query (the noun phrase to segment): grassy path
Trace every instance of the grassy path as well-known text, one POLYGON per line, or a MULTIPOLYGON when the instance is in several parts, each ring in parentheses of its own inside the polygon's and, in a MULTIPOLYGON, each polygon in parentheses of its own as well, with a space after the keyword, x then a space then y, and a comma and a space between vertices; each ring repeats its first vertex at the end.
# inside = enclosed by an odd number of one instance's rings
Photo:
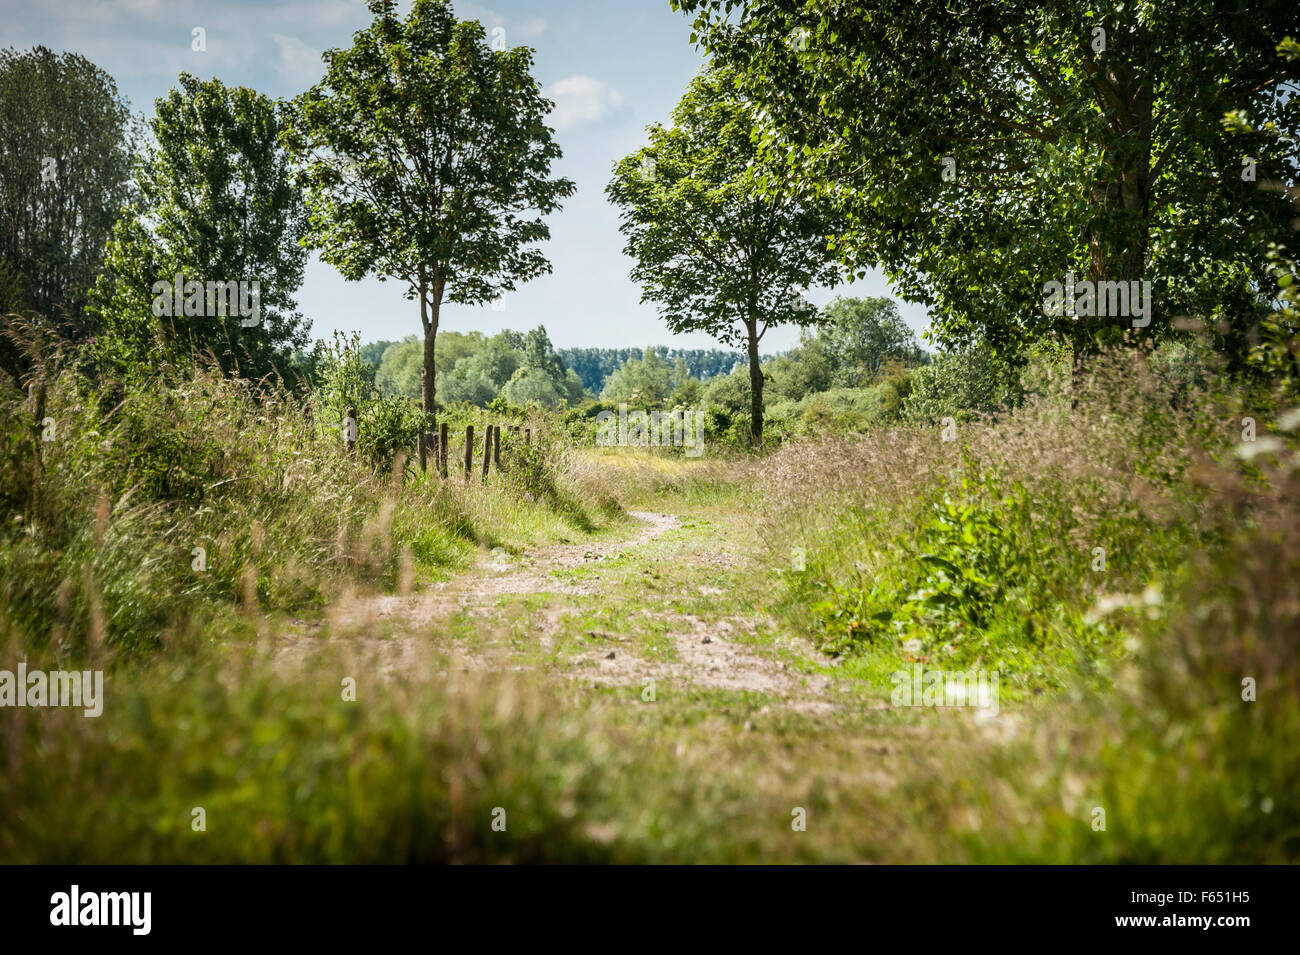
POLYGON ((470 669, 524 670, 570 679, 588 690, 626 693, 648 702, 667 697, 719 702, 721 711, 747 716, 780 708, 823 717, 840 710, 880 707, 863 696, 863 687, 838 679, 836 669, 803 638, 784 635, 760 604, 765 582, 755 556, 759 546, 741 499, 727 496, 684 508, 679 498, 666 509, 629 511, 630 522, 576 542, 563 539, 513 556, 500 548, 483 554, 473 567, 410 596, 386 595, 344 598, 326 616, 328 630, 379 649, 393 668, 430 647, 470 669))
MULTIPOLYGON (((757 556, 763 551, 743 496, 736 491, 698 500, 649 501, 629 514, 630 522, 579 541, 560 541, 515 555, 486 551, 472 568, 408 597, 386 595, 355 599, 329 613, 329 632, 376 650, 394 681, 420 668, 429 651, 452 683, 508 675, 538 689, 547 699, 590 715, 605 733, 654 754, 644 772, 646 786, 684 788, 695 798, 718 784, 729 793, 707 805, 732 820, 703 857, 719 859, 805 858, 810 860, 883 861, 891 854, 876 847, 887 835, 885 802, 892 797, 900 764, 913 764, 927 746, 961 722, 890 707, 887 687, 853 674, 818 652, 807 637, 786 633, 764 607, 774 580, 757 556), (815 811, 818 826, 792 829, 792 813, 815 811)), ((602 841, 621 838, 629 822, 650 812, 647 794, 631 792, 590 808, 589 836, 602 841)), ((709 821, 696 818, 689 830, 697 840, 709 821)))

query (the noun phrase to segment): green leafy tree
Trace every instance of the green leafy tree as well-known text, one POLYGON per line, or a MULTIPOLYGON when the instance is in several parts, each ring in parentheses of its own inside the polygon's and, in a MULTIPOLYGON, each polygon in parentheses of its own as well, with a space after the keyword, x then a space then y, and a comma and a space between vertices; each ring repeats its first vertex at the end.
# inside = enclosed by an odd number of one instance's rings
POLYGON ((57 321, 64 332, 81 338, 94 332, 84 313, 86 297, 102 265, 105 246, 122 206, 130 198, 133 132, 128 109, 111 77, 82 56, 36 47, 29 51, 0 50, 0 313, 32 309, 57 321))
POLYGON ((800 345, 785 354, 776 356, 764 366, 765 376, 771 379, 773 392, 779 397, 794 401, 798 401, 810 393, 821 392, 831 388, 834 382, 834 364, 828 355, 823 335, 802 332, 800 345))
MULTIPOLYGON (((490 339, 481 332, 477 331, 465 332, 445 331, 440 333, 437 355, 437 371, 439 376, 455 367, 460 360, 474 355, 481 351, 490 339)), ((418 341, 413 335, 409 340, 418 341)))
POLYGON ((543 326, 539 326, 517 339, 520 363, 501 391, 501 397, 513 405, 523 406, 534 400, 548 407, 557 407, 563 404, 577 404, 585 396, 581 381, 564 363, 555 350, 543 326))
MULTIPOLYGON (((1288 246, 1278 242, 1269 243, 1266 259, 1277 288, 1274 298, 1276 309, 1261 321, 1258 336, 1248 356, 1248 365, 1274 387, 1282 401, 1293 403, 1300 401, 1300 270, 1294 257, 1288 253, 1288 246)), ((1225 128, 1244 133, 1265 136, 1276 142, 1279 148, 1289 148, 1294 154, 1300 142, 1294 131, 1288 131, 1268 122, 1256 129, 1249 117, 1234 110, 1223 118, 1225 128)), ((1292 233, 1300 232, 1300 189, 1284 181, 1263 178, 1259 183, 1260 188, 1279 194, 1287 199, 1296 215, 1288 225, 1292 233)), ((1294 66, 1300 64, 1300 41, 1287 36, 1277 46, 1278 55, 1294 66)))
POLYGON ((703 393, 703 382, 699 379, 691 377, 688 363, 684 357, 680 355, 674 358, 671 381, 673 388, 668 400, 674 408, 688 409, 693 408, 700 403, 703 393))
POLYGON ((394 342, 385 340, 369 342, 361 346, 360 351, 361 360, 372 366, 377 370, 381 364, 384 353, 394 342))
POLYGON ((678 387, 681 369, 676 369, 655 350, 646 347, 642 357, 629 359, 624 365, 608 377, 600 394, 601 400, 606 401, 635 403, 640 406, 651 407, 662 406, 678 387))
POLYGON ((443 377, 438 388, 444 404, 466 402, 483 408, 499 395, 505 383, 494 381, 477 363, 464 359, 448 374, 443 377))
POLYGON ((1011 406, 1021 398, 1020 379, 1016 369, 997 355, 986 344, 958 348, 938 354, 932 362, 916 370, 910 378, 910 392, 902 402, 901 413, 909 419, 936 422, 950 416, 957 420, 969 420, 974 414, 995 412, 1011 406))
MULTIPOLYGON (((491 399, 513 371, 517 363, 514 349, 508 345, 504 346, 510 361, 509 368, 498 375, 497 384, 488 386, 488 393, 486 398, 467 397, 462 381, 452 381, 451 377, 458 362, 478 355, 486 349, 492 349, 488 339, 479 331, 464 333, 445 331, 440 334, 436 360, 438 387, 437 397, 443 404, 467 400, 480 405, 491 399)), ((423 343, 419 337, 410 335, 385 350, 377 377, 377 386, 386 394, 398 394, 420 399, 423 364, 423 343)), ((475 395, 479 394, 482 389, 475 388, 475 395)))
POLYGON ((839 297, 823 309, 825 323, 819 336, 826 355, 832 365, 834 384, 846 387, 858 387, 871 384, 890 360, 910 364, 920 364, 925 356, 917 342, 915 334, 902 318, 895 303, 887 298, 849 298, 839 297))
POLYGON ((673 114, 673 127, 650 126, 648 145, 618 162, 607 194, 621 209, 626 253, 636 260, 631 276, 643 287, 643 301, 655 302, 672 332, 704 330, 728 344, 745 344, 749 363, 751 400, 750 419, 751 441, 761 443, 763 426, 763 382, 757 348, 768 328, 781 323, 807 325, 817 321, 816 311, 801 293, 811 285, 835 283, 840 276, 826 245, 832 227, 819 205, 787 183, 788 190, 762 189, 765 179, 784 176, 783 169, 761 166, 751 132, 757 122, 751 103, 736 94, 731 73, 712 68, 694 79, 673 114))
POLYGON ((301 198, 290 182, 288 157, 277 141, 284 119, 283 107, 267 96, 243 87, 227 87, 218 79, 203 81, 183 72, 176 88, 157 101, 150 125, 154 140, 140 160, 136 175, 140 201, 125 208, 106 247, 105 270, 92 290, 91 305, 106 333, 105 350, 131 361, 203 352, 215 355, 223 367, 255 378, 290 367, 292 349, 306 346, 306 328, 293 298, 302 282, 306 254, 299 243, 305 221, 301 198), (243 316, 230 295, 214 296, 210 283, 221 284, 247 282, 252 316, 243 316), (202 283, 201 297, 182 303, 171 295, 176 274, 186 282, 202 283))
POLYGON ((369 0, 373 22, 355 35, 351 49, 327 51, 325 78, 299 99, 296 123, 286 141, 301 162, 301 178, 310 212, 309 242, 349 280, 372 274, 406 283, 406 297, 418 299, 423 337, 423 408, 435 412, 436 339, 442 303, 482 304, 551 269, 536 243, 550 238, 543 218, 575 189, 571 180, 549 177, 550 165, 561 153, 543 119, 552 106, 531 74, 532 51, 523 47, 493 51, 478 21, 457 21, 446 0, 416 0, 405 20, 398 17, 396 0, 369 0))
POLYGON ((508 330, 481 342, 472 353, 460 359, 448 377, 446 389, 439 387, 447 401, 466 401, 479 406, 484 406, 498 395, 524 361, 523 336, 508 330))
MULTIPOLYGON (((586 390, 594 394, 600 394, 607 378, 629 360, 643 356, 643 350, 632 348, 566 348, 558 351, 566 366, 576 371, 586 390)), ((680 358, 686 364, 687 376, 702 380, 730 372, 745 357, 742 353, 717 349, 670 349, 664 346, 656 346, 651 349, 663 357, 675 361, 680 358)))
POLYGON ((551 376, 535 366, 520 366, 501 390, 500 397, 512 405, 523 407, 535 402, 547 408, 557 408, 567 401, 567 390, 561 388, 551 376))
POLYGON ((697 14, 696 28, 712 55, 740 71, 743 90, 762 106, 764 146, 841 212, 847 225, 836 246, 848 267, 882 266, 905 298, 928 304, 940 342, 984 338, 998 349, 1011 350, 1024 340, 1056 336, 1084 348, 1117 338, 1132 321, 1045 315, 1043 286, 1072 270, 1087 281, 1152 281, 1154 332, 1181 313, 1211 316, 1229 322, 1223 347, 1240 356, 1267 284, 1259 249, 1292 214, 1281 197, 1259 189, 1248 178, 1295 181, 1296 154, 1258 131, 1225 129, 1219 121, 1226 111, 1238 110, 1292 132, 1300 122, 1297 64, 1272 55, 1278 37, 1300 30, 1300 7, 1288 0, 1239 5, 1193 0, 1024 3, 994 0, 955 5, 945 0, 747 0, 674 0, 675 5, 697 14))
POLYGON ((382 394, 407 396, 416 399, 420 398, 420 370, 422 366, 422 346, 417 336, 408 336, 401 341, 388 344, 381 357, 375 376, 375 385, 382 394))

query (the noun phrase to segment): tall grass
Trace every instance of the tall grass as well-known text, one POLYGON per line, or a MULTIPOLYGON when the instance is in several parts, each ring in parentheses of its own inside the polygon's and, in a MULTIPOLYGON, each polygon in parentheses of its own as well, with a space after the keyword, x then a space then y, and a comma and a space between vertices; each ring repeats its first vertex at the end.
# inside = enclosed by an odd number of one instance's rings
POLYGON ((1138 351, 1107 354, 1085 375, 1063 376, 1011 414, 959 427, 954 441, 943 441, 942 427, 885 430, 854 438, 789 446, 774 457, 761 490, 772 562, 787 568, 790 548, 807 547, 807 570, 786 569, 780 602, 787 625, 813 634, 828 651, 849 654, 852 669, 888 692, 888 673, 920 661, 935 668, 999 670, 1014 700, 1055 689, 1054 706, 1027 708, 1010 743, 975 736, 920 752, 898 795, 909 858, 979 861, 1114 862, 1295 862, 1300 853, 1300 750, 1293 745, 1300 728, 1300 458, 1296 450, 1300 414, 1253 395, 1249 402, 1204 388, 1169 387, 1138 351), (1257 440, 1243 441, 1243 418, 1256 418, 1257 440))
POLYGON ((589 529, 618 515, 616 503, 594 497, 570 478, 561 447, 544 438, 484 486, 477 470, 468 482, 454 468, 446 481, 408 466, 402 454, 390 474, 349 456, 314 401, 275 382, 249 382, 201 365, 150 369, 126 381, 90 377, 65 344, 28 339, 30 368, 23 382, 0 380, 0 411, 12 425, 0 450, 0 498, 7 512, 0 534, 0 610, 36 647, 51 643, 72 656, 101 641, 117 652, 153 651, 196 615, 221 621, 231 604, 267 612, 312 612, 347 584, 394 589, 405 574, 415 585, 465 563, 478 545, 517 548, 563 529, 589 529))
MULTIPOLYGON (((903 427, 791 445, 764 459, 694 461, 571 447, 548 429, 499 476, 440 479, 399 466, 387 475, 348 459, 303 403, 283 388, 235 383, 203 369, 162 369, 143 382, 92 383, 48 355, 28 396, 7 382, 1 410, 17 423, 1 444, 0 495, 7 512, 0 549, 0 667, 24 658, 31 669, 84 660, 107 669, 103 717, 57 708, 4 710, 0 739, 0 860, 21 862, 784 861, 1294 862, 1300 854, 1300 540, 1297 417, 1196 388, 1173 391, 1138 353, 1111 355, 1086 375, 1060 375, 1014 414, 959 425, 951 442, 938 427, 903 427), (889 671, 913 662, 1003 670, 1010 693, 992 730, 941 714, 767 715, 754 732, 719 717, 709 697, 634 706, 639 691, 599 693, 547 672, 480 673, 430 649, 396 672, 357 640, 305 638, 277 618, 306 612, 344 586, 408 589, 459 564, 479 546, 516 547, 616 520, 617 503, 712 502, 726 493, 752 516, 768 548, 747 571, 780 573, 767 599, 784 633, 807 632, 843 660, 839 678, 888 686, 889 671), (1240 446, 1243 415, 1256 416, 1262 441, 1240 446), (205 541, 208 571, 194 571, 192 548, 205 541), (808 810, 808 831, 791 829, 792 806, 808 810), (39 440, 44 416, 57 422, 54 441, 39 440), (276 652, 290 638, 306 648, 292 657, 276 652)), ((415 634, 417 648, 453 645, 435 630, 415 634)))
POLYGON ((1103 665, 1114 648, 1115 629, 1104 620, 1090 621, 1088 612, 1100 598, 1169 585, 1195 550, 1221 540, 1226 529, 1191 480, 1197 469, 1231 447, 1231 412, 1220 397, 1201 391, 1177 404, 1139 351, 1113 353, 1083 376, 1062 369, 1013 413, 962 424, 900 427, 788 445, 772 458, 760 486, 771 563, 782 568, 790 622, 811 630, 831 651, 867 648, 896 662, 909 654, 1001 669, 1028 681, 1059 685, 1077 668, 1103 665), (789 554, 798 547, 806 554, 803 571, 792 569, 789 554))

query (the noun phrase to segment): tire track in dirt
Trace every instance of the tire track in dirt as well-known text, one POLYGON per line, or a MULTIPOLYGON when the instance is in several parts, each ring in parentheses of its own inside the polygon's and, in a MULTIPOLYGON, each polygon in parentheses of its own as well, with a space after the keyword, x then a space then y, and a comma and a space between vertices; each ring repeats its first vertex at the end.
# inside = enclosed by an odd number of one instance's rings
MULTIPOLYGON (((563 617, 578 610, 563 597, 621 599, 599 573, 583 581, 564 580, 558 575, 635 552, 684 524, 678 515, 646 511, 630 511, 640 525, 628 537, 615 541, 551 543, 517 556, 499 549, 482 554, 473 567, 411 595, 343 596, 326 613, 327 625, 300 623, 300 637, 280 648, 285 660, 305 663, 312 636, 321 634, 348 635, 358 650, 375 656, 380 672, 410 672, 431 649, 449 654, 451 667, 466 670, 523 670, 503 645, 483 651, 465 649, 446 638, 456 617, 471 617, 482 634, 503 630, 496 617, 500 599, 545 593, 558 599, 529 618, 529 632, 536 635, 540 649, 549 650, 563 617), (375 633, 390 630, 392 637, 375 633)), ((641 610, 649 620, 667 624, 666 638, 672 640, 676 659, 650 660, 636 651, 637 634, 587 631, 593 647, 570 656, 563 674, 591 685, 644 687, 651 679, 659 686, 691 686, 704 689, 754 692, 776 696, 786 707, 812 713, 827 713, 839 703, 832 679, 798 674, 774 657, 761 654, 733 638, 754 629, 756 621, 734 616, 712 621, 666 608, 641 610)), ((721 556, 707 549, 691 552, 691 562, 707 564, 721 556)))

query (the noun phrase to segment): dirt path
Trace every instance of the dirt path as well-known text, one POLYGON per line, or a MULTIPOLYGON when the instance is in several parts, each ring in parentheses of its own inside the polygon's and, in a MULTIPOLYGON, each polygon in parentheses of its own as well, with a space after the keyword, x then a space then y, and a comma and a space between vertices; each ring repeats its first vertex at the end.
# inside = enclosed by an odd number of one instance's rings
MULTIPOLYGON (((627 686, 654 693, 661 687, 748 692, 771 695, 779 705, 811 713, 827 712, 839 702, 834 679, 797 672, 772 649, 756 647, 752 634, 764 622, 737 614, 683 613, 668 596, 637 595, 626 626, 585 629, 577 646, 566 636, 583 610, 629 607, 627 563, 634 561, 643 574, 675 573, 703 596, 725 605, 723 588, 710 584, 719 567, 733 567, 742 555, 708 532, 677 535, 671 547, 661 545, 666 534, 684 529, 681 516, 653 511, 631 511, 639 525, 621 540, 578 543, 559 542, 513 556, 500 549, 482 555, 473 567, 413 595, 345 596, 328 609, 328 633, 350 634, 357 649, 376 654, 382 671, 407 670, 430 648, 446 654, 453 669, 529 670, 543 664, 593 687, 627 686), (655 648, 651 653, 644 643, 646 629, 654 632, 655 648), (473 641, 449 639, 456 631, 475 634, 473 641), (521 652, 512 633, 523 629, 525 650, 521 652), (541 606, 520 606, 539 594, 541 606)), ((305 661, 308 642, 298 639, 280 649, 285 661, 305 661)), ((321 625, 301 624, 301 636, 321 634, 321 625)))

